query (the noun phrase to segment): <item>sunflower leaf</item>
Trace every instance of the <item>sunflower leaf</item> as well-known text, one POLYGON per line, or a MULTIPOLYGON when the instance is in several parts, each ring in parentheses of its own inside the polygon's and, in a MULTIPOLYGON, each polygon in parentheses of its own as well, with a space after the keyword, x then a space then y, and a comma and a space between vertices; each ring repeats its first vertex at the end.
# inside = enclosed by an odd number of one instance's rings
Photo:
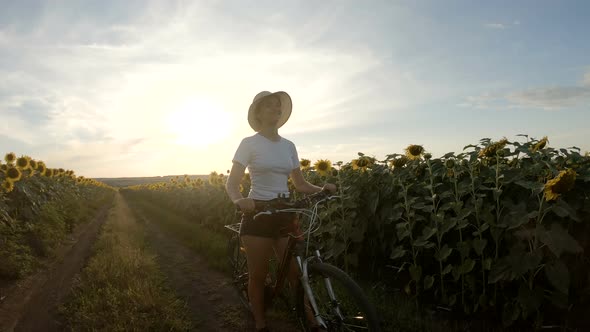
POLYGON ((403 249, 403 246, 396 246, 392 251, 390 257, 390 259, 395 259, 400 258, 404 256, 406 252, 407 251, 403 249))
POLYGON ((487 244, 487 239, 479 239, 477 238, 472 241, 472 245, 475 251, 478 255, 482 255, 483 251, 487 244))
POLYGON ((422 236, 418 239, 423 240, 427 240, 435 234, 437 233, 437 229, 433 227, 426 227, 428 226, 424 227, 422 236))
POLYGON ((531 252, 533 253, 526 252, 521 248, 514 248, 507 256, 503 257, 498 260, 493 262, 488 280, 489 285, 495 283, 501 280, 508 281, 514 280, 520 277, 526 273, 537 268, 542 260, 542 255, 538 252, 531 252))
POLYGON ((547 245, 550 250, 559 258, 563 252, 574 253, 578 253, 582 251, 581 247, 578 243, 560 224, 555 223, 551 225, 550 230, 546 230, 545 228, 539 225, 538 228, 538 233, 539 239, 543 244, 547 245))
POLYGON ((518 180, 520 181, 515 181, 514 183, 526 189, 532 190, 534 192, 539 192, 544 189, 544 184, 538 182, 522 180, 518 180))
POLYGON ((566 265, 559 259, 549 264, 545 265, 545 273, 548 279, 555 289, 562 293, 567 295, 569 290, 570 278, 569 272, 566 265))
POLYGON ((421 267, 416 265, 412 265, 409 269, 410 274, 412 278, 412 280, 417 281, 419 281, 421 278, 422 273, 422 269, 421 267))
POLYGON ((573 220, 579 222, 580 220, 576 213, 576 211, 564 200, 558 200, 555 205, 552 205, 550 209, 557 215, 560 217, 569 217, 573 220))
POLYGON ((453 267, 451 264, 449 264, 443 269, 442 274, 443 275, 445 275, 451 272, 453 267))
POLYGON ((424 278, 424 288, 425 290, 429 289, 433 286, 434 282, 434 277, 430 275, 429 275, 424 278))
POLYGON ((463 274, 467 274, 472 271, 475 265, 475 261, 470 259, 466 259, 463 263, 460 268, 460 273, 463 274))
POLYGON ((447 244, 445 244, 440 250, 435 253, 435 258, 439 261, 443 261, 447 259, 452 252, 452 248, 449 248, 447 244))

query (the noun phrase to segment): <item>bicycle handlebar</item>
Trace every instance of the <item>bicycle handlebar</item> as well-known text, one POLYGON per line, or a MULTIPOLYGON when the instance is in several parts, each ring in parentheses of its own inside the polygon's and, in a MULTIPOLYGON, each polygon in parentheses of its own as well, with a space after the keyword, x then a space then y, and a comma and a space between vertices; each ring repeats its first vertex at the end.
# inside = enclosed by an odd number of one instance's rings
MULTIPOLYGON (((335 196, 330 196, 329 191, 323 190, 313 194, 308 195, 305 197, 292 202, 289 202, 282 199, 276 199, 268 201, 255 201, 255 210, 251 212, 248 212, 248 214, 253 214, 255 218, 262 214, 272 214, 280 212, 283 210, 294 209, 299 209, 308 207, 314 204, 327 198, 337 197, 335 196)), ((241 212, 240 206, 236 205, 237 211, 241 212)))

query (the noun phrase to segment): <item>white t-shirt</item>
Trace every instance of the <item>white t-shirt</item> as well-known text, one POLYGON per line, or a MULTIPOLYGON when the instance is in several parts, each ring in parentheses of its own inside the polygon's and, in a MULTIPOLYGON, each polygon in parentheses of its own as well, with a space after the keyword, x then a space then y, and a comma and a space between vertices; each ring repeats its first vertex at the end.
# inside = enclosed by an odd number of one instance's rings
POLYGON ((272 141, 258 133, 254 135, 243 139, 240 144, 233 158, 233 162, 237 162, 248 168, 251 180, 251 188, 248 197, 259 200, 268 200, 277 198, 279 193, 289 196, 288 183, 288 177, 291 171, 300 166, 298 155, 294 144, 290 141, 282 137, 278 142, 272 141))

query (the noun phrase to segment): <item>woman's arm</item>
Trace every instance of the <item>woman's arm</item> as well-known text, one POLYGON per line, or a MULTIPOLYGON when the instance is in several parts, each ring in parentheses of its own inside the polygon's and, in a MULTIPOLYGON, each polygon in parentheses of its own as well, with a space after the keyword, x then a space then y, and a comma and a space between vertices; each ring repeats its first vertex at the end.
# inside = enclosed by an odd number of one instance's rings
POLYGON ((250 198, 244 198, 240 192, 239 187, 242 178, 245 172, 245 167, 238 162, 234 162, 226 183, 226 191, 228 195, 234 204, 238 205, 241 210, 245 212, 253 211, 255 207, 254 201, 250 198))
POLYGON ((328 183, 322 187, 316 186, 308 182, 304 177, 302 172, 300 168, 292 169, 290 176, 293 183, 297 191, 306 194, 312 194, 320 191, 324 189, 328 190, 333 193, 336 192, 337 187, 333 184, 328 183))
POLYGON ((242 194, 240 193, 239 186, 242 178, 245 172, 245 167, 239 163, 234 162, 226 183, 225 189, 232 202, 237 203, 237 201, 243 198, 242 194))

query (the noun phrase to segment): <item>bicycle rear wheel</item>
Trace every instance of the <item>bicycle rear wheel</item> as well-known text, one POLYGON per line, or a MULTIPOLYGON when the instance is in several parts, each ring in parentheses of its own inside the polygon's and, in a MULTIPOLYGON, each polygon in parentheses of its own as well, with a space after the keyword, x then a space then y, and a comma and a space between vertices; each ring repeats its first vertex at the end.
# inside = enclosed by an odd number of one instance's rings
POLYGON ((238 293, 240 300, 246 309, 250 310, 250 307, 248 295, 248 273, 246 257, 244 249, 241 244, 239 234, 233 234, 230 239, 228 245, 228 255, 230 267, 232 274, 232 278, 233 284, 238 293))
MULTIPOLYGON (((379 319, 376 310, 358 284, 344 272, 336 267, 329 264, 321 263, 316 263, 308 266, 309 283, 321 317, 327 325, 329 331, 381 331, 379 319), (330 281, 331 286, 335 298, 331 297, 329 289, 326 284, 326 280, 330 281)), ((306 331, 311 331, 318 324, 312 320, 311 307, 302 290, 298 297, 298 303, 297 307, 300 318, 304 323, 306 331)))

